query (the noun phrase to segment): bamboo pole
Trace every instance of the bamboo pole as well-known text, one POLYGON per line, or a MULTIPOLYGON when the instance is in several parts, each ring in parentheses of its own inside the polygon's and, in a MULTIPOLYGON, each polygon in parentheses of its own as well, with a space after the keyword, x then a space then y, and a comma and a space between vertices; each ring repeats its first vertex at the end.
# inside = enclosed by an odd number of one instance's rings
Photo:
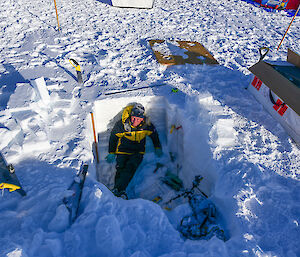
POLYGON ((96 155, 97 163, 99 163, 98 149, 97 144, 96 134, 95 127, 94 116, 92 112, 91 111, 91 116, 92 124, 93 132, 95 147, 96 155))
POLYGON ((286 35, 294 20, 297 15, 298 12, 300 8, 300 6, 299 4, 297 11, 296 10, 295 14, 292 19, 283 37, 277 49, 277 51, 278 51, 286 35))
POLYGON ((54 0, 54 2, 56 13, 57 22, 58 26, 58 30, 60 31, 60 27, 59 23, 58 14, 56 2, 56 0, 54 0))

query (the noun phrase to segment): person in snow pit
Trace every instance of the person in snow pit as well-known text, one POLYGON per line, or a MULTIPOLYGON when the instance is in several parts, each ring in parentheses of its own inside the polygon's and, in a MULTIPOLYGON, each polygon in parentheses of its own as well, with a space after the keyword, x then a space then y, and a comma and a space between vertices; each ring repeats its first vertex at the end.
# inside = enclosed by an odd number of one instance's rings
POLYGON ((129 183, 133 177, 138 167, 141 163, 145 152, 146 136, 149 136, 152 140, 155 150, 156 156, 161 157, 163 153, 158 134, 154 126, 145 114, 145 108, 139 103, 135 103, 135 104, 127 106, 122 113, 122 118, 116 122, 111 132, 109 142, 109 153, 106 157, 106 161, 109 163, 113 163, 116 157, 116 168, 115 185, 113 191, 114 194, 119 197, 127 198, 126 189, 129 183))

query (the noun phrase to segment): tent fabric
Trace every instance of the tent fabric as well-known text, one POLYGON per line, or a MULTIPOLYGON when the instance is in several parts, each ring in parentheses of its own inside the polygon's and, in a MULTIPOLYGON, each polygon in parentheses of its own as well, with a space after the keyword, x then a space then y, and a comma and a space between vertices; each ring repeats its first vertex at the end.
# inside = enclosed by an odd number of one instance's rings
POLYGON ((260 4, 261 6, 270 8, 275 9, 295 10, 297 10, 298 7, 300 3, 300 0, 253 0, 256 2, 260 4))
POLYGON ((289 0, 288 4, 287 5, 286 9, 290 9, 297 10, 300 4, 300 0, 289 0))

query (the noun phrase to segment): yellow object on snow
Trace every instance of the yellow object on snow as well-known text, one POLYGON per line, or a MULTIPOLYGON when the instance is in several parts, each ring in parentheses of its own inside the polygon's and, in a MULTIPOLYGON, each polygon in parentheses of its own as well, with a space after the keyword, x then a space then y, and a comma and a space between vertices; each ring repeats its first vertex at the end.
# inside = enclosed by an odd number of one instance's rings
POLYGON ((11 192, 12 192, 18 189, 20 189, 20 186, 15 185, 13 184, 5 183, 1 183, 0 185, 0 189, 8 189, 10 193, 11 192))

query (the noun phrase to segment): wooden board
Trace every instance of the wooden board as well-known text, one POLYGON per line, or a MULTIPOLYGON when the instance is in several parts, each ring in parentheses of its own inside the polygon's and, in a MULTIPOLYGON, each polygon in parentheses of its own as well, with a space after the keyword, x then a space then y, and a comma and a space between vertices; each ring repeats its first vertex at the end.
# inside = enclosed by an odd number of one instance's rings
POLYGON ((293 64, 299 68, 300 68, 300 56, 295 52, 294 52, 290 49, 288 49, 287 60, 289 62, 293 64))
POLYGON ((175 47, 186 50, 184 52, 185 56, 170 53, 170 51, 165 51, 168 53, 163 53, 163 51, 156 50, 157 46, 161 46, 167 42, 164 40, 149 40, 149 43, 159 63, 166 65, 182 65, 187 63, 190 64, 206 64, 213 65, 218 64, 217 60, 214 58, 204 46, 197 42, 187 41, 176 41, 172 42, 175 47))

